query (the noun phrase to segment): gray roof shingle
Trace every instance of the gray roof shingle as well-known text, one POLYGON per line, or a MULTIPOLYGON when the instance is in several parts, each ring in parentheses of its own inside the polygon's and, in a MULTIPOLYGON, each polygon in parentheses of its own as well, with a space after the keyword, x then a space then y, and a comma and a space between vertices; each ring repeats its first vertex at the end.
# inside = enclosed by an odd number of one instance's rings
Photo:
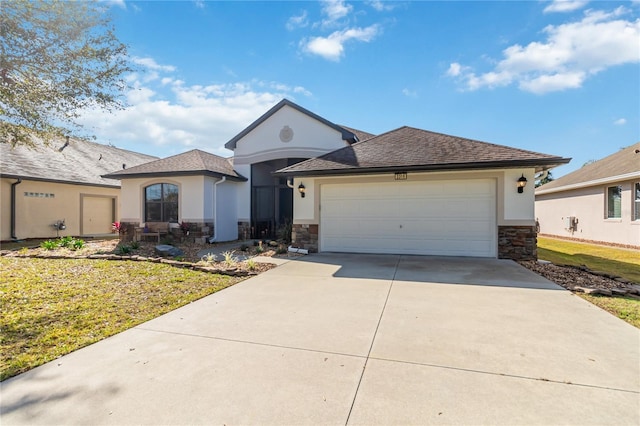
POLYGON ((554 192, 573 188, 577 186, 586 186, 595 185, 604 180, 618 180, 635 178, 640 177, 640 141, 634 144, 595 162, 585 165, 579 169, 566 175, 545 184, 536 189, 536 193, 544 193, 551 190, 554 192))
POLYGON ((120 181, 103 177, 101 175, 122 168, 124 163, 128 167, 137 165, 157 159, 156 157, 117 148, 111 146, 73 138, 69 138, 69 144, 65 146, 65 139, 56 140, 48 144, 34 138, 33 146, 19 145, 13 148, 7 143, 0 143, 0 176, 8 178, 17 178, 56 182, 113 187, 120 187, 120 181))
POLYGON ((391 171, 448 170, 515 167, 534 167, 539 171, 568 163, 571 159, 453 136, 423 130, 405 126, 326 154, 317 158, 308 160, 280 170, 276 173, 283 175, 312 175, 370 173, 391 171))
POLYGON ((197 149, 162 159, 157 160, 123 170, 119 170, 103 176, 111 178, 120 179, 153 176, 173 176, 196 175, 206 175, 220 177, 224 176, 234 180, 243 181, 247 179, 236 172, 230 159, 225 158, 197 149))

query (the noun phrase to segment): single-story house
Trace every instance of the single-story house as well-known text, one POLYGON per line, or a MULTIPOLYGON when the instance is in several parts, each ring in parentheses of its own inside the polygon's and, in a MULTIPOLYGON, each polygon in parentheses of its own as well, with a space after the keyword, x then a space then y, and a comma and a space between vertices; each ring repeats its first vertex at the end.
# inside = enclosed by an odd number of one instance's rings
POLYGON ((598 161, 586 165, 575 171, 543 185, 535 190, 535 210, 538 220, 541 234, 558 237, 623 246, 633 248, 640 248, 640 141, 598 161))
POLYGON ((240 238, 267 238, 276 236, 279 229, 292 223, 293 246, 314 251, 423 254, 512 258, 535 258, 537 253, 533 185, 536 174, 567 163, 570 159, 407 127, 403 127, 377 136, 333 123, 288 100, 284 99, 225 144, 234 154, 228 159, 197 150, 108 174, 104 177, 122 180, 121 221, 128 230, 151 223, 187 222, 192 230, 212 236, 212 240, 225 241, 240 238))
POLYGON ((2 241, 30 238, 48 238, 65 235, 84 236, 100 236, 112 233, 112 224, 119 216, 120 181, 101 177, 101 175, 114 170, 149 162, 158 158, 84 140, 69 138, 54 141, 48 144, 34 138, 32 146, 20 145, 13 147, 7 143, 0 143, 0 188, 1 200, 0 225, 2 241))

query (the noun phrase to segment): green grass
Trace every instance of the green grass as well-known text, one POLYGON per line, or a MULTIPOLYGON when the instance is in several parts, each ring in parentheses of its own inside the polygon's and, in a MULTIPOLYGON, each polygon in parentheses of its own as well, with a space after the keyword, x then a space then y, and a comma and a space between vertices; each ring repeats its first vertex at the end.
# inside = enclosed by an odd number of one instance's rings
POLYGON ((627 297, 617 297, 595 296, 583 294, 579 294, 582 298, 607 311, 636 327, 640 329, 640 300, 627 297))
POLYGON ((631 250, 555 239, 538 237, 538 258, 550 261, 556 265, 585 266, 591 270, 608 273, 631 281, 640 284, 640 255, 637 250, 631 250))
POLYGON ((37 259, 1 257, 0 265, 0 380, 4 380, 80 348, 127 329, 241 281, 240 278, 203 273, 156 263, 77 259, 37 259))

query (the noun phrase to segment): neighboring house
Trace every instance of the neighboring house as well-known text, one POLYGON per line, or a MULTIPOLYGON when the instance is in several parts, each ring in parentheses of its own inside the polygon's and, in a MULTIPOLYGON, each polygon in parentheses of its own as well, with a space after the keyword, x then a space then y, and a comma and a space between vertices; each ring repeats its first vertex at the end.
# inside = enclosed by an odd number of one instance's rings
POLYGON ((235 153, 232 161, 198 150, 105 175, 122 180, 122 220, 128 228, 139 227, 146 223, 189 222, 192 227, 221 241, 243 238, 275 237, 282 226, 293 223, 293 246, 314 251, 421 254, 515 258, 535 258, 537 253, 534 208, 534 180, 536 174, 567 163, 570 159, 404 127, 378 136, 335 124, 287 100, 283 100, 224 145, 235 153))
POLYGON ((627 247, 640 248, 640 141, 611 155, 539 187, 535 192, 535 208, 541 234, 545 235, 618 245, 627 247))
POLYGON ((0 143, 1 240, 33 238, 48 238, 60 235, 91 236, 111 234, 112 224, 119 215, 120 181, 104 178, 100 175, 120 168, 134 166, 158 158, 96 143, 71 138, 52 142, 48 145, 36 140, 31 147, 20 145, 13 148, 7 143, 0 143), (63 221, 65 226, 56 227, 63 221))

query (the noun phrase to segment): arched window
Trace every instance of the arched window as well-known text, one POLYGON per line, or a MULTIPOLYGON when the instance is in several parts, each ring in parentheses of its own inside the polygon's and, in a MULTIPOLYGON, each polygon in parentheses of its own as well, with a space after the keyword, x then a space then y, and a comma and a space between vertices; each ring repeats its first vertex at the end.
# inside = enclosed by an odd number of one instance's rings
POLYGON ((178 222, 178 186, 166 183, 159 183, 145 187, 145 222, 178 222))

